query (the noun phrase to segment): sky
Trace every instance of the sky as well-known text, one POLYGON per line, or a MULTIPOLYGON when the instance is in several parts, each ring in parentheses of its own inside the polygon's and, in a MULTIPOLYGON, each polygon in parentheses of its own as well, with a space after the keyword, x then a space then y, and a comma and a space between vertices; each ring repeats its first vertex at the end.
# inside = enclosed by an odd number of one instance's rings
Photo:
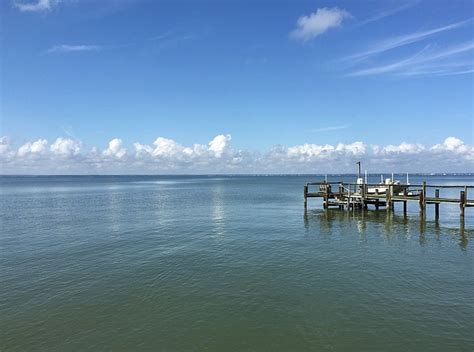
POLYGON ((409 1, 197 0, 0 0, 1 49, 0 92, 0 174, 86 174, 313 173, 354 172, 356 161, 361 160, 369 172, 474 172, 474 3, 470 1, 409 1))

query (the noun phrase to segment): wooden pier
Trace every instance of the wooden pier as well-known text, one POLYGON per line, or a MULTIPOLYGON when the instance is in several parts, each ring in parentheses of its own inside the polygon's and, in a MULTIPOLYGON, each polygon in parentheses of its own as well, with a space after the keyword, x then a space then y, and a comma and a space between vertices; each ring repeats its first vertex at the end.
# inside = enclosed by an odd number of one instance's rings
POLYGON ((318 197, 323 199, 323 208, 335 207, 342 209, 367 209, 369 205, 373 206, 377 209, 383 207, 388 210, 393 210, 395 203, 403 203, 403 212, 407 213, 407 202, 415 202, 419 204, 419 208, 421 213, 425 214, 427 205, 434 205, 435 209, 435 218, 439 220, 439 205, 443 203, 458 205, 460 209, 460 215, 463 219, 465 215, 465 208, 470 207, 474 207, 474 199, 468 199, 468 190, 474 189, 474 186, 442 185, 427 185, 425 181, 421 185, 380 184, 333 182, 323 181, 325 182, 318 182, 306 183, 304 187, 304 208, 307 210, 308 198, 318 197), (459 189, 459 198, 454 198, 440 197, 440 189, 459 189), (427 194, 432 192, 428 192, 434 189, 434 193, 430 196, 427 194))

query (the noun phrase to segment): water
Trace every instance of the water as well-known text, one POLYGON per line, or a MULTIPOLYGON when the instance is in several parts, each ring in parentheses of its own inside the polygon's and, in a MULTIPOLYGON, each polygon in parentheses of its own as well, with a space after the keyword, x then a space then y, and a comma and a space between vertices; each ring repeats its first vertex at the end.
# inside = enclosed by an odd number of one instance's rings
MULTIPOLYGON (((425 222, 420 221, 415 203, 405 219, 399 207, 394 214, 372 211, 351 213, 337 210, 323 211, 317 200, 310 200, 310 210, 304 216, 302 195, 304 182, 322 180, 315 177, 184 177, 89 176, 85 177, 1 177, 0 298, 0 351, 149 350, 182 351, 309 351, 472 351, 474 344, 474 250, 473 212, 467 208, 465 227, 460 227, 458 205, 449 205, 441 207, 441 222, 435 223, 430 209, 425 222)), ((413 184, 425 179, 431 184, 474 184, 472 177, 460 176, 411 178, 413 184)))

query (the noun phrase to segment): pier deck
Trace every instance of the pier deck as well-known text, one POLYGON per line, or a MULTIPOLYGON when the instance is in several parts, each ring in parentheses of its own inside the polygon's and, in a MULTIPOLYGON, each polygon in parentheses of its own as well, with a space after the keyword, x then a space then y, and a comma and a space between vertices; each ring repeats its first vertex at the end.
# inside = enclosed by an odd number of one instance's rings
POLYGON ((420 212, 426 212, 426 205, 435 205, 435 217, 439 219, 439 205, 443 203, 450 204, 458 204, 460 208, 460 214, 463 218, 465 214, 465 208, 470 207, 474 207, 474 199, 468 199, 468 189, 474 189, 474 186, 442 185, 427 185, 425 181, 421 185, 379 184, 361 184, 342 182, 316 182, 306 183, 304 187, 304 206, 307 210, 307 202, 308 198, 323 198, 323 208, 338 207, 342 209, 366 208, 371 204, 377 209, 384 207, 388 209, 393 209, 394 204, 398 202, 402 202, 404 212, 407 212, 407 202, 419 202, 420 212), (459 189, 459 197, 455 198, 439 197, 440 189, 459 189), (427 189, 434 189, 434 196, 427 196, 427 189), (379 193, 380 188, 385 188, 386 190, 379 193), (317 190, 311 191, 312 188, 317 190))

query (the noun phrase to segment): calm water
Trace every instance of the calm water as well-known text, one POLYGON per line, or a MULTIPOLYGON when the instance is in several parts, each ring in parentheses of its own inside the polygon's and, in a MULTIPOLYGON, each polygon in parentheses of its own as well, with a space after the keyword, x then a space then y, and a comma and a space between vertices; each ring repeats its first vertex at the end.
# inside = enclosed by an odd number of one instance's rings
MULTIPOLYGON (((441 207, 441 222, 435 223, 430 209, 426 222, 420 221, 416 207, 411 208, 406 219, 399 208, 393 214, 371 211, 365 212, 323 211, 316 200, 310 200, 310 211, 304 216, 302 195, 304 182, 319 179, 311 177, 1 177, 0 291, 0 351, 106 350, 221 351, 473 351, 474 344, 474 209, 467 209, 464 230, 460 226, 458 205, 441 207)), ((422 177, 432 184, 474 184, 472 177, 422 177)))

